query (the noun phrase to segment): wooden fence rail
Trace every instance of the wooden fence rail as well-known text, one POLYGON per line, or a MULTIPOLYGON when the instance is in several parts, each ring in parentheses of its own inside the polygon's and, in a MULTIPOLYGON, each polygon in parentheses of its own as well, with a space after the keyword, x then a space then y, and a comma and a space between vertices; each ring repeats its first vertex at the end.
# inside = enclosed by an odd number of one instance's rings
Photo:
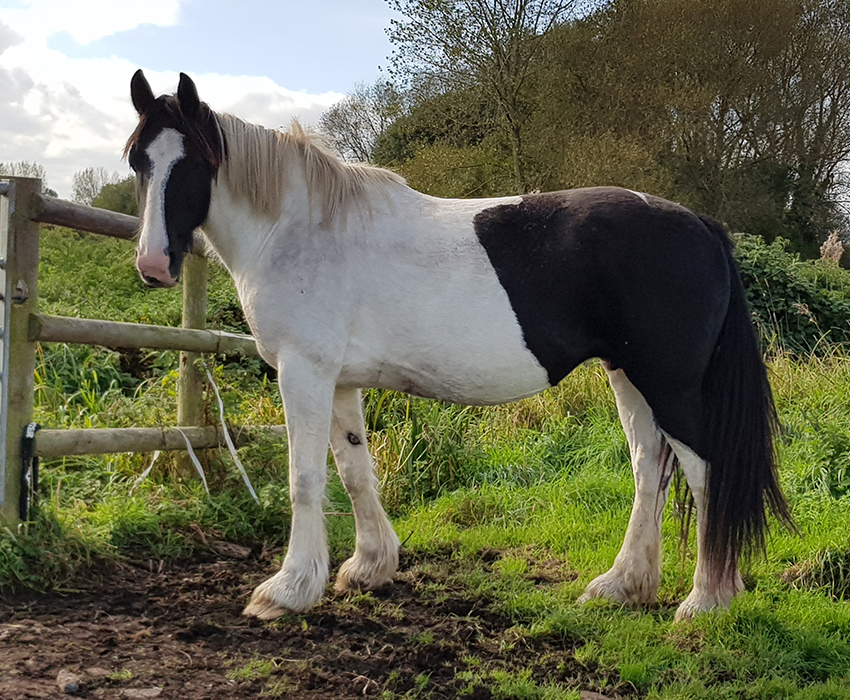
POLYGON ((129 241, 135 237, 139 229, 139 219, 133 216, 87 206, 36 193, 33 198, 31 217, 34 221, 62 226, 129 241))
MULTIPOLYGON (((33 415, 35 354, 36 342, 59 342, 98 345, 113 348, 139 348, 180 351, 177 428, 130 428, 62 430, 44 429, 36 432, 32 448, 35 456, 52 457, 70 455, 186 449, 184 434, 195 450, 221 446, 223 437, 215 426, 201 425, 203 383, 194 362, 199 353, 233 354, 259 356, 253 337, 205 329, 207 262, 200 256, 188 256, 184 264, 183 327, 178 328, 38 314, 38 223, 48 223, 127 240, 136 236, 140 221, 135 217, 68 202, 41 194, 41 180, 29 178, 3 178, 0 182, 0 277, 2 281, 2 342, 0 346, 0 502, 0 520, 11 526, 17 523, 22 469, 22 436, 33 415)), ((283 434, 282 426, 245 428, 236 435, 237 444, 243 443, 260 430, 283 434)))
MULTIPOLYGON (((40 457, 53 457, 75 455, 106 454, 118 451, 137 452, 151 452, 157 450, 185 450, 184 433, 194 449, 215 448, 223 444, 224 438, 218 426, 188 426, 181 428, 123 428, 60 430, 43 429, 38 432, 34 453, 40 457)), ((259 428, 246 428, 235 432, 233 439, 237 446, 247 444, 259 431, 272 433, 282 437, 286 434, 284 426, 264 426, 259 428)))
POLYGON ((28 340, 35 341, 96 345, 112 348, 126 348, 168 350, 184 350, 196 353, 239 354, 246 356, 259 356, 254 339, 250 336, 211 330, 189 329, 152 325, 30 314, 28 322, 28 340))

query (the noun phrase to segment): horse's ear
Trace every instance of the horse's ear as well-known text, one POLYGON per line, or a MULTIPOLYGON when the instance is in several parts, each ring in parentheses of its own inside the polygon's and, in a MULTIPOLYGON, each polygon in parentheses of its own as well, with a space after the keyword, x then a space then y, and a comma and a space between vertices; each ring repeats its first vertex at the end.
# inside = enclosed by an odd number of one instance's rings
POLYGON ((155 97, 141 69, 139 69, 134 74, 131 80, 131 97, 133 105, 140 116, 154 103, 155 97))
POLYGON ((193 117, 199 112, 200 102, 195 84, 189 76, 181 72, 180 75, 177 93, 178 99, 182 112, 188 117, 193 117))

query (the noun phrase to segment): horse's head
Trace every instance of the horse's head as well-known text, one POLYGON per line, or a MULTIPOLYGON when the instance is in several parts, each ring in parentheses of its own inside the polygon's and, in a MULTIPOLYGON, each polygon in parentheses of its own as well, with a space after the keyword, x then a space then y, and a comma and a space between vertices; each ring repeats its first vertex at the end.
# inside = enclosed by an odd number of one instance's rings
POLYGON ((136 266, 144 282, 150 286, 174 286, 177 282, 183 259, 192 247, 193 230, 205 221, 209 209, 212 184, 223 156, 224 147, 215 115, 206 104, 200 101, 193 81, 181 72, 177 95, 155 97, 142 71, 138 70, 131 80, 131 95, 133 104, 140 116, 139 124, 127 143, 125 153, 137 179, 137 194, 142 225, 136 252, 136 266))

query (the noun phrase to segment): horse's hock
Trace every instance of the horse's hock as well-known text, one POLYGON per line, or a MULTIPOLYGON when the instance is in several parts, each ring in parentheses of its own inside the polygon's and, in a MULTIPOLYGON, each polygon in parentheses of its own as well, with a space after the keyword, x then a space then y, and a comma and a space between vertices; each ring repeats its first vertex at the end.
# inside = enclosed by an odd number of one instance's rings
POLYGON ((225 443, 220 428, 202 424, 203 383, 194 362, 199 353, 258 355, 253 337, 205 329, 207 264, 203 257, 192 256, 183 273, 183 328, 179 328, 45 315, 38 313, 39 223, 52 224, 125 240, 134 239, 140 223, 136 217, 68 202, 41 194, 41 180, 31 178, 0 178, 0 286, 2 315, 0 333, 0 521, 11 527, 27 517, 27 464, 32 458, 120 452, 151 452, 157 450, 186 450, 186 438, 194 449, 213 448, 225 443), (33 432, 34 376, 37 342, 57 342, 127 348, 181 351, 179 365, 177 427, 56 430, 47 428, 33 432))

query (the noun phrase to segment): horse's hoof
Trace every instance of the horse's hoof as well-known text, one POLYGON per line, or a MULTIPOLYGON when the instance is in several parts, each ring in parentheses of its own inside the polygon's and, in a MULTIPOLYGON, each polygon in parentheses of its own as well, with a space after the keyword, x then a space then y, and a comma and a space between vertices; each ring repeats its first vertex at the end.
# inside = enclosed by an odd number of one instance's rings
POLYGON ((244 610, 243 614, 266 620, 274 619, 289 612, 304 613, 312 609, 323 593, 327 577, 327 566, 321 562, 315 562, 310 566, 298 570, 289 563, 285 561, 281 571, 258 586, 253 593, 250 601, 244 610))
POLYGON ((398 550, 394 548, 383 555, 368 561, 356 554, 350 558, 341 566, 335 583, 334 590, 341 593, 358 590, 370 590, 378 588, 392 582, 398 567, 398 550))
POLYGON ((734 598, 745 590, 744 583, 739 571, 736 569, 731 579, 727 577, 723 582, 712 587, 705 584, 695 586, 678 608, 675 617, 675 621, 680 621, 692 619, 697 615, 707 612, 727 610, 734 598))
POLYGON ((701 614, 714 611, 727 609, 729 605, 723 605, 704 596, 696 596, 693 591, 678 607, 674 618, 676 622, 680 622, 690 620, 701 614))
POLYGON ((262 620, 273 620, 291 611, 278 605, 274 601, 263 595, 259 595, 255 592, 250 602, 243 610, 243 615, 251 617, 252 616, 262 620))
POLYGON ((657 592, 657 584, 654 585, 649 575, 641 576, 623 576, 612 569, 596 578, 588 586, 576 602, 583 604, 595 599, 601 598, 620 605, 641 605, 650 604, 655 601, 657 592))
POLYGON ((733 599, 741 590, 731 587, 711 595, 699 592, 695 588, 679 606, 675 615, 675 622, 689 620, 701 614, 714 611, 724 611, 728 609, 733 599))
POLYGON ((273 579, 269 579, 255 590, 250 601, 243 611, 245 616, 254 616, 263 620, 271 620, 288 613, 306 613, 313 607, 315 601, 305 602, 297 602, 290 597, 272 595, 272 585, 273 579), (279 599, 284 597, 285 603, 279 599))

